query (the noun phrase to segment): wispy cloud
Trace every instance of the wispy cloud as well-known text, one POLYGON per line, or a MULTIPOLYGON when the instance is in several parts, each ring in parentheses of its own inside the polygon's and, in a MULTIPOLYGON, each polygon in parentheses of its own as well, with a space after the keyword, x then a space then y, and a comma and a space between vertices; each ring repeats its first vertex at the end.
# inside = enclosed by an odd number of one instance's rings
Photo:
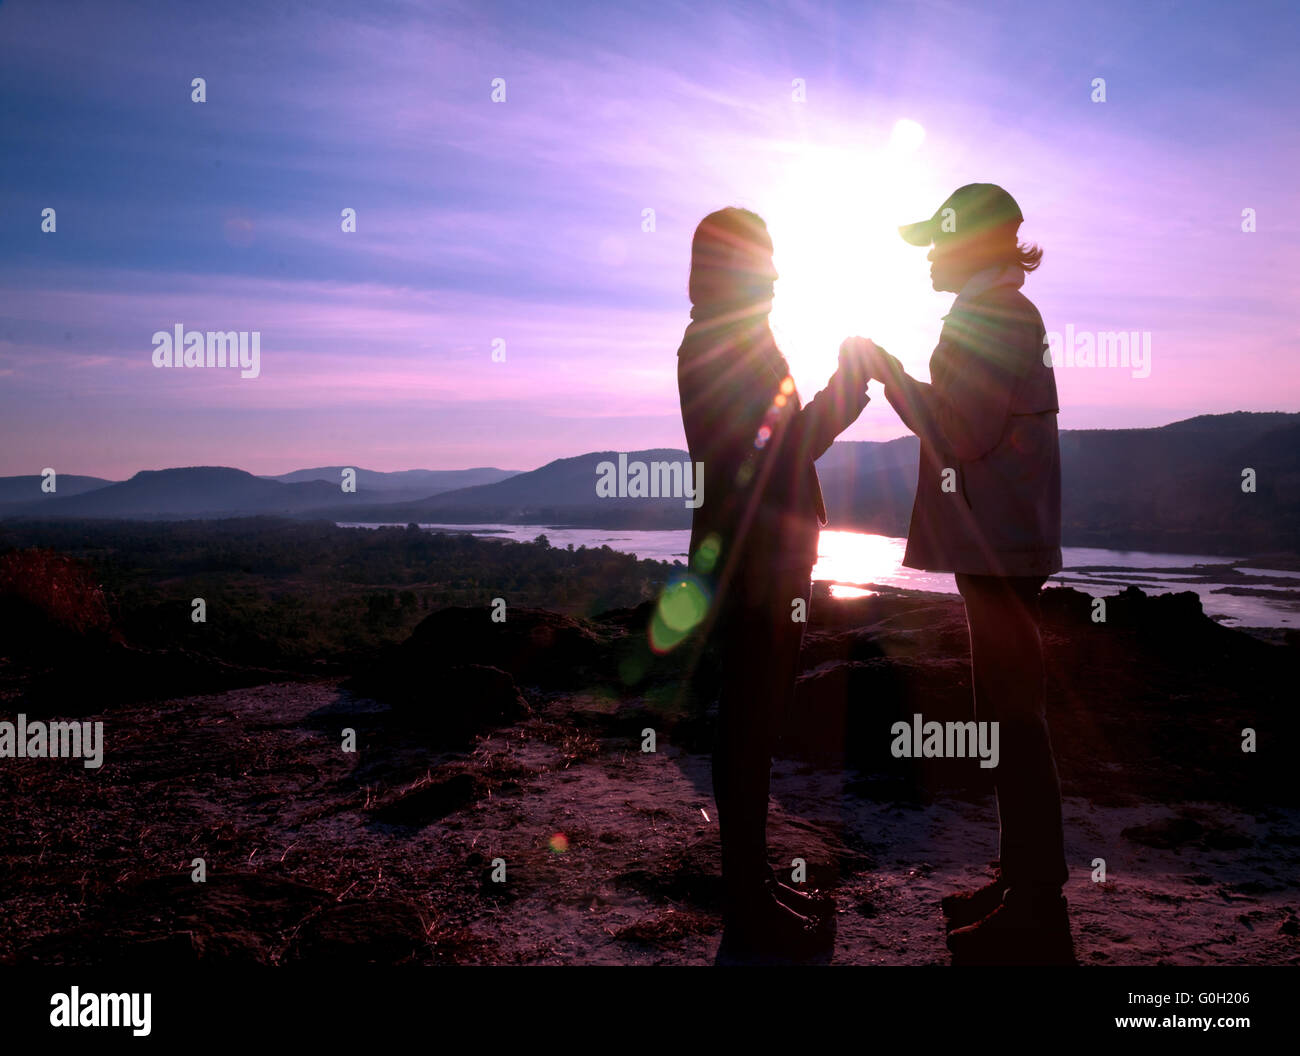
MULTIPOLYGON (((833 284, 836 203, 807 202, 828 187, 850 207, 860 187, 823 170, 845 156, 867 166, 859 193, 876 195, 873 288, 836 294, 821 323, 874 328, 922 376, 947 301, 924 290, 924 254, 898 248, 890 226, 929 213, 956 184, 990 178, 1013 189, 1047 258, 1027 287, 1051 328, 1151 330, 1154 362, 1150 379, 1103 371, 1061 373, 1065 426, 1144 424, 1216 410, 1294 408, 1300 395, 1300 338, 1290 305, 1300 254, 1292 178, 1300 152, 1291 112, 1300 84, 1289 48, 1298 17, 1287 5, 1260 5, 1249 20, 1207 6, 1157 10, 1116 3, 1054 13, 1034 4, 793 4, 779 9, 673 4, 620 11, 603 4, 343 3, 316 5, 67 5, 0 5, 0 90, 9 101, 0 174, 5 259, 0 263, 0 407, 11 430, 80 471, 116 476, 179 459, 279 468, 288 449, 312 464, 350 458, 377 468, 534 463, 588 449, 681 444, 673 357, 686 319, 686 267, 693 224, 718 205, 745 202, 769 216, 778 243, 801 248, 777 289, 788 305, 814 304, 833 284), (263 374, 256 382, 151 368, 149 335, 179 322, 196 329, 261 330, 263 374), (900 116, 921 122, 927 139, 905 163, 888 155, 889 130, 900 116), (39 232, 44 207, 58 209, 57 234, 39 232), (190 102, 191 78, 206 77, 208 102, 190 102), (1107 79, 1107 103, 1090 101, 1092 78, 1107 79), (492 78, 506 79, 507 102, 490 101, 492 78), (357 210, 357 232, 340 230, 342 208, 357 210), (1245 208, 1259 217, 1255 234, 1240 230, 1245 208), (490 361, 493 340, 505 340, 506 362, 490 361), (793 79, 805 81, 807 102, 791 99, 793 79)), ((788 313, 784 322, 820 342, 791 356, 798 382, 809 396, 834 360, 834 338, 788 313)), ((879 399, 847 437, 886 438, 902 428, 879 399)), ((9 443, 0 472, 33 471, 9 443)))

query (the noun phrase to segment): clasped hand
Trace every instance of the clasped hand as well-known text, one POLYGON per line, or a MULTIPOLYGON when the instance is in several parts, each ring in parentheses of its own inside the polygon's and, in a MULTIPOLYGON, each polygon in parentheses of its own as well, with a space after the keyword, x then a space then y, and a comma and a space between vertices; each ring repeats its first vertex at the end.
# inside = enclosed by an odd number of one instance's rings
POLYGON ((887 381, 898 366, 898 361, 886 351, 875 344, 871 339, 856 336, 845 339, 839 350, 839 360, 841 368, 861 373, 867 377, 882 381, 887 381))

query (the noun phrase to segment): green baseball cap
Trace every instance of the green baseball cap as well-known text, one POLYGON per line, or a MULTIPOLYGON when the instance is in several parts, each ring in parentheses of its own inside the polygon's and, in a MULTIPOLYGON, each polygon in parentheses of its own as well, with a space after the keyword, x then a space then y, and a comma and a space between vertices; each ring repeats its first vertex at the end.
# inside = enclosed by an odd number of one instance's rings
POLYGON ((974 183, 960 187, 949 196, 930 219, 902 226, 899 230, 902 237, 912 245, 925 246, 933 243, 940 234, 958 237, 975 236, 1001 226, 1023 222, 1024 217, 1015 199, 1004 189, 996 185, 985 183, 974 183))

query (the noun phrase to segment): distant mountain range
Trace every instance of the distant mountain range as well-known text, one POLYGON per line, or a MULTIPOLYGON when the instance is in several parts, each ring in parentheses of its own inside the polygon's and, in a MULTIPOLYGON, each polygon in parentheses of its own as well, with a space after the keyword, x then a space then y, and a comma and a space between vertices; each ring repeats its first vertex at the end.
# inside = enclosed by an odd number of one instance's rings
MULTIPOLYGON (((381 492, 386 501, 396 502, 419 499, 458 489, 493 483, 518 475, 520 471, 482 467, 460 470, 428 470, 422 469, 388 472, 356 469, 357 494, 373 495, 381 492)), ((265 479, 288 483, 323 481, 339 487, 345 467, 334 466, 299 470, 265 479)))
POLYGON ((343 466, 298 470, 276 477, 261 477, 230 467, 193 467, 141 472, 123 482, 73 475, 57 475, 55 493, 42 492, 42 477, 36 475, 0 478, 0 517, 27 516, 85 517, 140 519, 181 519, 299 513, 351 501, 358 505, 373 502, 395 503, 507 478, 519 471, 484 468, 451 471, 415 470, 386 473, 357 468, 355 493, 342 493, 343 466))
MULTIPOLYGON (((619 460, 619 452, 606 451, 559 459, 527 473, 489 468, 453 471, 416 470, 394 473, 357 470, 357 493, 341 493, 342 467, 320 467, 264 478, 226 467, 196 467, 142 472, 121 483, 90 477, 60 476, 56 495, 42 495, 39 476, 0 478, 0 517, 90 517, 136 519, 182 519, 274 514, 370 523, 508 523, 619 528, 688 528, 692 514, 680 498, 599 498, 596 493, 597 465, 619 460)), ((1196 417, 1159 428, 1062 431, 1064 545, 1231 555, 1300 551, 1300 413, 1237 413, 1196 417), (1242 492, 1243 470, 1255 470, 1256 491, 1242 492)), ((817 464, 832 526, 903 536, 907 529, 914 492, 918 450, 914 436, 886 442, 836 442, 817 464)), ((626 452, 626 460, 684 462, 688 454, 676 448, 626 452)))
POLYGON ((57 493, 49 494, 42 491, 44 477, 37 475, 16 476, 0 478, 0 512, 14 506, 31 505, 64 497, 77 495, 109 486, 117 482, 102 478, 69 474, 56 476, 57 493))

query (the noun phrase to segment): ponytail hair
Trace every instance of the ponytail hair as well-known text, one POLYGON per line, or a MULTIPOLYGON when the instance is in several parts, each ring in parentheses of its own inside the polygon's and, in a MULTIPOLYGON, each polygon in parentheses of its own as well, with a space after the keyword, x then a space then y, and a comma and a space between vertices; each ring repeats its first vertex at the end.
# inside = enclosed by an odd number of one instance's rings
POLYGON ((1020 242, 1015 245, 1015 261, 1025 272, 1031 272, 1039 268, 1043 255, 1043 249, 1036 244, 1020 242))
POLYGON ((982 267, 999 267, 1018 266, 1026 272, 1034 271, 1040 266, 1043 255, 1043 249, 1036 244, 1019 241, 1017 232, 1021 221, 1015 220, 987 227, 962 239, 954 248, 982 267))

